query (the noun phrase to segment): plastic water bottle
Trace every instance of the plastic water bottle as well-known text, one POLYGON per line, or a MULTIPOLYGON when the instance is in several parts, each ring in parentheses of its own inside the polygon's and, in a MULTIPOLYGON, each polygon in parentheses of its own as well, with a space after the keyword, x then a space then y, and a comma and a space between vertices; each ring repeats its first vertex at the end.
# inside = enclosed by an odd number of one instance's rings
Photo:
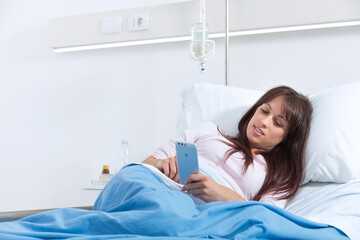
POLYGON ((120 154, 121 168, 125 166, 129 163, 129 160, 130 150, 128 142, 126 139, 123 139, 122 141, 120 154))

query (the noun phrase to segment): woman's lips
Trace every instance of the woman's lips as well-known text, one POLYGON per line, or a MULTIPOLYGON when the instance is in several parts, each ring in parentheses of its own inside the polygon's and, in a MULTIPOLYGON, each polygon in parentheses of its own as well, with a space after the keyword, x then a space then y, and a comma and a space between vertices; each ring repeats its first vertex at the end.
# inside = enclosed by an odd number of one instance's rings
POLYGON ((257 135, 264 135, 264 134, 260 129, 255 126, 254 127, 254 133, 257 135))

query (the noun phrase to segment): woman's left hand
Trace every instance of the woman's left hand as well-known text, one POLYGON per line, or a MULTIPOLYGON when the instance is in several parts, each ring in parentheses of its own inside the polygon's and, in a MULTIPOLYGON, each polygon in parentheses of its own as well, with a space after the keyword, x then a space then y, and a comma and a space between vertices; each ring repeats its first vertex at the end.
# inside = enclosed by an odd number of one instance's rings
POLYGON ((186 181, 186 183, 181 190, 193 195, 194 196, 201 199, 206 202, 219 201, 225 202, 230 201, 245 201, 245 199, 232 190, 228 188, 217 183, 209 177, 201 174, 194 173, 190 175, 186 181))

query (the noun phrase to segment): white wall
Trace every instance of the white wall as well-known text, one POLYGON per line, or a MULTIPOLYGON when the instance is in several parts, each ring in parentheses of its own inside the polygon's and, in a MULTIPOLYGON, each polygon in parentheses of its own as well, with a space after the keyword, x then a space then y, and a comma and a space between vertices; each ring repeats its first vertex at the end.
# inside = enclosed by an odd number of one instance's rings
POLYGON ((197 63, 190 59, 187 42, 150 46, 141 46, 58 54, 47 47, 47 24, 48 18, 67 15, 108 10, 112 8, 135 7, 151 3, 160 3, 165 1, 88 1, 40 1, 17 0, 0 2, 0 157, 0 211, 92 205, 98 191, 83 191, 82 187, 90 184, 91 179, 98 179, 102 165, 119 159, 119 148, 123 137, 127 138, 132 149, 132 160, 139 162, 152 153, 160 144, 164 144, 176 131, 176 119, 181 107, 180 91, 196 82, 223 82, 223 54, 219 54, 209 65, 208 72, 201 76, 197 63))
MULTIPOLYGON (((48 18, 116 9, 137 7, 168 2, 164 0, 109 1, 79 0, 75 1, 17 0, 10 1, 0 0, 0 207, 0 211, 7 211, 92 205, 98 192, 81 190, 92 180, 98 177, 102 164, 119 159, 119 148, 122 137, 127 137, 132 148, 132 160, 141 161, 176 132, 175 126, 177 115, 181 108, 180 91, 196 82, 208 82, 222 84, 224 80, 224 40, 217 40, 216 58, 208 63, 207 73, 203 75, 199 73, 198 65, 190 59, 187 42, 57 54, 47 47, 47 22, 48 18)), ((360 71, 357 65, 360 59, 360 27, 345 28, 231 38, 230 44, 230 85, 258 89, 266 89, 275 85, 286 84, 307 93, 313 93, 325 87, 358 80, 360 71)))
POLYGON ((324 88, 336 86, 344 83, 358 81, 360 80, 360 70, 359 66, 360 58, 360 26, 348 27, 302 31, 248 36, 234 38, 230 40, 230 85, 254 89, 266 90, 276 85, 286 84, 306 94, 313 94, 324 88))

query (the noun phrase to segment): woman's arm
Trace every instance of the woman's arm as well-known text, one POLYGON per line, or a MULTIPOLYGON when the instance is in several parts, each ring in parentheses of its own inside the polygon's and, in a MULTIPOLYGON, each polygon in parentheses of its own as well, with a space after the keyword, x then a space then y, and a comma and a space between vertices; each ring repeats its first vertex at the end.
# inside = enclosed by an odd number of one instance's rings
POLYGON ((179 182, 179 178, 177 166, 177 158, 175 157, 177 156, 164 159, 158 159, 152 156, 150 156, 141 163, 143 163, 151 165, 157 168, 162 172, 168 177, 176 182, 179 182))
POLYGON ((186 192, 207 202, 218 201, 224 202, 233 201, 247 201, 244 198, 232 190, 224 186, 217 183, 209 177, 204 175, 198 174, 191 174, 187 180, 186 179, 186 184, 181 190, 186 192))

